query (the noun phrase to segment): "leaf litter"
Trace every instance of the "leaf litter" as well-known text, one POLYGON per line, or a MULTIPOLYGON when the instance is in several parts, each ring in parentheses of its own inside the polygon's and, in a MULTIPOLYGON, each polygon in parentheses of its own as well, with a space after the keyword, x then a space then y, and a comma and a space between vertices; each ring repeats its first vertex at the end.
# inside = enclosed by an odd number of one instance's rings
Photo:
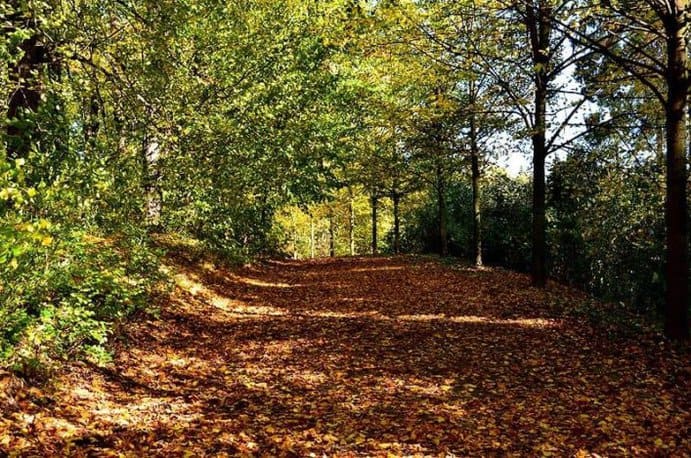
POLYGON ((160 317, 141 317, 129 323, 116 345, 114 363, 103 369, 84 363, 68 363, 49 386, 30 387, 7 373, 0 373, 0 454, 23 456, 526 456, 689 456, 691 448, 690 362, 688 348, 670 348, 651 327, 639 326, 636 333, 612 332, 636 317, 621 317, 621 323, 600 324, 572 312, 588 299, 582 293, 554 283, 545 291, 530 288, 528 276, 500 269, 448 266, 428 257, 356 258, 303 261, 276 261, 233 269, 171 257, 168 266, 175 273, 176 290, 161 306, 160 317))

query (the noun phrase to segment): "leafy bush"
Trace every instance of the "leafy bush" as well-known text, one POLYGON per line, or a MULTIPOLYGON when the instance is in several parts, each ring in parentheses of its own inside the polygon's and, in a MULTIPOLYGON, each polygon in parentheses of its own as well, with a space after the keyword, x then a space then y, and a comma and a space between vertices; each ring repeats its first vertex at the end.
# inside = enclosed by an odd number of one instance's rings
POLYGON ((24 184, 23 161, 1 162, 0 203, 4 215, 0 228, 0 364, 10 366, 28 376, 35 377, 48 370, 58 361, 75 357, 87 358, 100 363, 107 359, 106 345, 111 327, 134 311, 147 307, 150 295, 162 278, 158 271, 158 255, 149 247, 147 235, 134 227, 109 238, 100 238, 89 234, 86 229, 63 223, 56 223, 35 216, 35 201, 40 192, 24 184))
POLYGON ((150 294, 162 277, 158 272, 157 255, 143 243, 133 243, 130 237, 114 240, 96 239, 81 232, 56 230, 53 247, 36 246, 25 252, 15 268, 5 269, 2 274, 3 284, 12 284, 13 288, 0 291, 2 321, 0 329, 1 357, 16 369, 30 376, 39 367, 50 369, 53 362, 74 357, 85 357, 97 362, 103 362, 107 357, 105 346, 111 326, 138 310, 148 307, 150 294))
POLYGON ((606 156, 602 150, 570 158, 556 165, 549 179, 550 197, 553 219, 549 234, 552 253, 552 273, 560 279, 584 287, 596 296, 613 301, 622 301, 646 312, 661 311, 664 303, 664 203, 662 163, 654 157, 630 164, 614 155, 606 156))
MULTIPOLYGON (((512 178, 501 172, 489 174, 484 180, 482 204, 483 256, 487 263, 504 265, 520 270, 525 270, 529 267, 530 245, 530 182, 524 177, 512 178)), ((468 258, 472 258, 472 230, 473 224, 472 205, 470 183, 454 182, 447 189, 448 224, 450 253, 454 255, 468 258)), ((437 209, 434 199, 429 199, 427 204, 418 208, 415 217, 410 219, 411 224, 406 226, 402 239, 404 250, 411 251, 437 252, 439 245, 437 209)))

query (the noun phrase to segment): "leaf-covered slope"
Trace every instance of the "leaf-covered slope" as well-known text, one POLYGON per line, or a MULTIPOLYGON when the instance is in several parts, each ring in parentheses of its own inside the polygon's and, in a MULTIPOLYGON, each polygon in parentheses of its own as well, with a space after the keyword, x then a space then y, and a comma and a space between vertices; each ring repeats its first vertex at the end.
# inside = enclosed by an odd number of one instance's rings
POLYGON ((689 358, 657 344, 654 333, 638 331, 635 339, 567 312, 585 299, 577 293, 556 285, 545 292, 528 288, 528 277, 502 270, 475 270, 443 265, 428 258, 371 258, 274 263, 231 271, 204 264, 172 261, 178 287, 158 319, 131 324, 113 367, 106 370, 72 365, 59 379, 55 390, 26 389, 4 378, 0 435, 0 451, 19 454, 188 455, 343 456, 456 455, 460 456, 533 455, 682 455, 690 450, 689 358))

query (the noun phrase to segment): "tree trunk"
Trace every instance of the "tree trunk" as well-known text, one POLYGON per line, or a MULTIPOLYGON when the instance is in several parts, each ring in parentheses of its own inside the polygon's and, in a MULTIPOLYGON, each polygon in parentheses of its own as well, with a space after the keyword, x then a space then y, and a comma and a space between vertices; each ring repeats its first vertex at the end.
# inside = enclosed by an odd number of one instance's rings
POLYGON ((473 221, 473 239, 474 261, 476 266, 480 268, 483 264, 482 257, 482 242, 481 219, 481 197, 480 178, 479 155, 477 140, 477 132, 475 122, 475 113, 471 114, 471 133, 470 137, 471 145, 471 166, 473 221))
POLYGON ((349 206, 349 250, 350 256, 355 256, 355 239, 354 235, 355 227, 354 197, 353 197, 352 190, 350 191, 349 206))
POLYGON ((315 229, 314 218, 312 214, 310 212, 310 255, 311 259, 315 259, 315 229))
MULTIPOLYGON (((7 114, 7 120, 15 120, 23 118, 25 112, 36 112, 40 104, 41 96, 38 73, 42 65, 48 61, 47 48, 41 43, 38 35, 34 35, 23 42, 20 47, 24 53, 18 63, 10 68, 10 79, 13 83, 14 90, 9 96, 7 114)), ((31 144, 34 139, 35 133, 32 129, 20 128, 14 123, 7 123, 7 150, 9 158, 22 158, 27 156, 31 149, 31 144)))
POLYGON ((329 254, 331 258, 335 257, 335 225, 333 211, 332 209, 329 214, 329 254))
POLYGON ((546 249, 545 188, 545 161, 547 153, 546 144, 546 111, 548 80, 548 73, 550 49, 551 21, 552 11, 548 2, 541 0, 537 6, 528 5, 526 9, 526 24, 530 38, 535 80, 534 121, 532 138, 533 148, 533 157, 532 254, 531 270, 533 287, 544 288, 546 284, 546 249))
POLYGON ((400 248, 400 204, 401 194, 395 191, 392 194, 393 211, 394 223, 394 243, 393 250, 395 254, 400 254, 401 249, 400 248))
POLYGON ((687 69, 687 46, 681 21, 667 25, 668 39, 667 46, 669 71, 667 76, 668 94, 666 109, 666 134, 667 144, 666 167, 666 222, 667 260, 666 271, 667 281, 665 323, 665 332, 668 337, 677 340, 689 338, 688 307, 688 285, 689 267, 688 256, 687 199, 686 192, 687 182, 686 159, 686 115, 689 84, 687 69))
POLYGON ((372 254, 376 256, 378 253, 378 230, 377 226, 378 198, 376 194, 373 194, 371 198, 371 203, 372 211, 371 215, 372 221, 372 247, 371 245, 372 254))
POLYGON ((445 182, 442 168, 438 164, 437 169, 437 186, 438 208, 438 214, 440 251, 440 255, 444 257, 448 256, 448 243, 447 212, 445 194, 445 182))
POLYGON ((85 144, 89 146, 95 146, 96 140, 100 127, 100 123, 99 118, 101 110, 101 102, 98 94, 95 93, 90 96, 89 106, 85 124, 84 133, 85 144))
POLYGON ((546 283, 546 243, 545 228, 546 224, 545 211, 545 138, 544 131, 533 134, 533 198, 532 213, 533 217, 532 226, 532 268, 531 270, 533 286, 541 288, 545 287, 546 283))
POLYGON ((158 182, 158 160, 160 156, 160 145, 156 139, 149 136, 149 134, 145 134, 142 144, 141 158, 142 174, 142 186, 144 194, 145 204, 144 215, 147 226, 152 229, 156 228, 160 224, 161 207, 160 194, 158 182))

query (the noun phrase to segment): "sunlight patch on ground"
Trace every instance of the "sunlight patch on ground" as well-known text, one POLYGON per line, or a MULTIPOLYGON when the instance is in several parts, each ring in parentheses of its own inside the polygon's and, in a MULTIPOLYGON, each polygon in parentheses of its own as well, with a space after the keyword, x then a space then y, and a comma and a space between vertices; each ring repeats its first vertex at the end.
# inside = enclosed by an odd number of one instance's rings
POLYGON ((238 312, 238 311, 248 307, 246 303, 223 296, 220 296, 212 293, 211 297, 209 299, 210 304, 219 309, 229 312, 238 312))
POLYGON ((349 272, 362 273, 362 272, 385 271, 399 271, 404 270, 404 266, 384 266, 382 267, 377 267, 359 268, 349 269, 349 272))
POLYGON ((279 266, 294 266, 300 263, 293 261, 285 261, 277 259, 272 259, 267 262, 271 264, 279 266))
POLYGON ((441 398, 447 396, 449 392, 453 390, 453 380, 449 379, 444 380, 443 382, 431 381, 427 379, 413 378, 400 381, 408 391, 425 396, 441 398))
POLYGON ((198 281, 198 277, 184 273, 179 273, 173 277, 176 285, 193 295, 201 293, 214 294, 207 287, 198 281))
POLYGON ((274 359, 290 356, 297 347, 302 344, 299 340, 283 340, 279 341, 262 343, 261 348, 263 354, 263 358, 274 359))
MULTIPOLYGON (((561 323, 556 320, 541 318, 524 318, 502 319, 472 315, 450 316, 443 314, 422 314, 400 315, 393 317, 388 316, 376 310, 361 312, 344 312, 328 310, 324 311, 306 311, 299 314, 317 318, 334 318, 338 319, 367 318, 378 320, 394 320, 414 322, 446 321, 455 323, 472 324, 510 325, 522 327, 543 329, 560 327, 561 323)), ((288 316, 292 313, 287 310, 266 305, 252 305, 220 295, 185 274, 176 275, 176 283, 194 295, 202 295, 206 297, 206 301, 215 307, 231 314, 273 316, 288 316)), ((233 276, 242 281, 252 285, 285 288, 300 286, 281 283, 270 283, 239 276, 233 276)), ((350 270, 353 271, 394 270, 403 268, 398 266, 380 267, 350 270)))
POLYGON ((169 366, 175 367, 178 368, 184 368, 190 365, 191 361, 190 358, 178 357, 179 356, 174 356, 170 358, 169 358, 167 362, 169 366))
POLYGON ((215 272, 217 269, 216 265, 208 261, 203 261, 200 266, 206 271, 209 272, 215 272))
POLYGON ((39 429, 52 431, 57 436, 64 439, 69 439, 77 437, 84 434, 85 428, 80 425, 68 420, 52 416, 32 415, 26 415, 26 414, 17 419, 28 430, 39 429))
POLYGON ((388 316, 384 315, 380 312, 372 310, 374 311, 356 312, 348 312, 326 311, 308 311, 303 313, 303 315, 312 317, 321 318, 371 318, 381 320, 386 320, 390 319, 388 316))
POLYGON ((230 273, 226 274, 226 278, 241 282, 249 285, 256 286, 274 288, 288 288, 299 287, 300 285, 284 283, 282 282, 266 282, 259 279, 246 277, 230 273))
POLYGON ((302 369, 298 372, 286 374, 286 379, 294 384, 303 388, 313 388, 314 386, 321 385, 328 383, 330 379, 323 371, 319 371, 306 369, 302 369))
POLYGON ((224 309, 226 311, 231 314, 240 315, 249 315, 272 316, 283 316, 287 315, 286 311, 276 308, 269 306, 247 305, 249 304, 239 303, 239 305, 224 309))
POLYGON ((510 325, 538 328, 554 328, 562 326, 559 321, 541 318, 528 318, 506 319, 501 319, 470 315, 460 316, 447 316, 443 314, 420 314, 418 315, 400 315, 396 318, 403 321, 421 321, 425 322, 432 321, 448 321, 458 323, 485 324, 510 325))
POLYGON ((93 390, 78 386, 72 390, 72 392, 76 398, 86 400, 94 399, 95 397, 95 393, 93 390))
MULTIPOLYGON (((286 311, 269 306, 262 306, 250 305, 242 301, 230 298, 219 294, 198 281, 196 276, 183 273, 174 276, 176 284, 184 290, 219 309, 232 314, 242 314, 276 316, 286 315, 286 311)), ((283 287, 282 284, 272 284, 266 283, 263 285, 271 285, 275 287, 283 287)), ((243 277, 237 277, 243 279, 240 281, 250 280, 243 277)))
POLYGON ((174 415, 177 422, 189 423, 201 417, 199 413, 191 413, 191 405, 184 401, 178 401, 166 398, 154 398, 148 397, 139 399, 134 402, 126 404, 109 404, 94 410, 93 414, 102 419, 108 419, 111 424, 122 426, 128 426, 135 425, 144 428, 148 421, 148 417, 160 415, 164 413, 168 416, 174 415))

